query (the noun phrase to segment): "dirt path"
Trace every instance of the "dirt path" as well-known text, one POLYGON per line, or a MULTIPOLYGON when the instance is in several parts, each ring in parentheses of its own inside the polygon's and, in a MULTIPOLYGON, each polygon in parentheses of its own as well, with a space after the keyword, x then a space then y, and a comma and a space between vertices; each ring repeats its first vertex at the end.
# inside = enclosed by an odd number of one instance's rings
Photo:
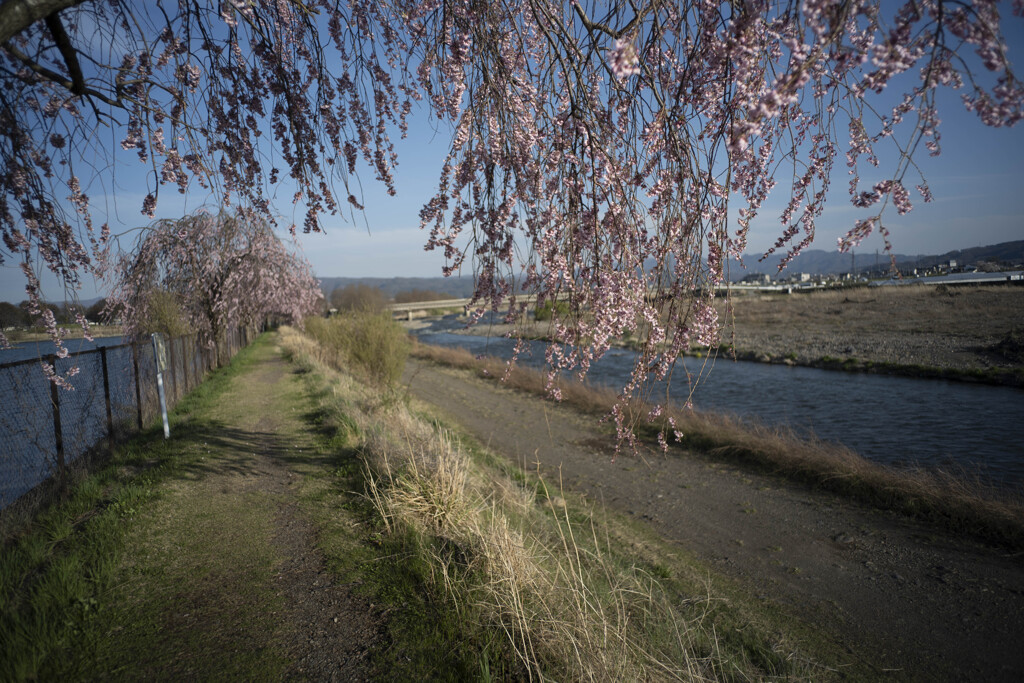
POLYGON ((412 395, 437 407, 490 448, 528 467, 539 466, 550 480, 561 476, 567 487, 651 523, 659 532, 717 569, 744 582, 765 599, 777 601, 812 623, 819 624, 850 648, 851 656, 862 658, 894 679, 1016 681, 1024 670, 1024 564, 1022 560, 896 516, 872 510, 776 478, 751 473, 690 453, 650 454, 644 459, 621 457, 613 462, 608 441, 593 419, 530 396, 519 394, 460 371, 409 361, 404 379, 412 395))
MULTIPOLYGON (((363 657, 378 638, 380 625, 366 602, 355 597, 345 588, 334 584, 326 569, 324 559, 315 546, 315 529, 300 515, 294 490, 296 476, 287 465, 291 455, 314 450, 309 427, 294 410, 301 391, 290 366, 268 347, 259 357, 259 367, 238 379, 231 394, 225 397, 225 421, 241 430, 238 448, 243 455, 252 450, 252 474, 240 483, 273 497, 277 504, 272 542, 282 560, 275 566, 274 583, 286 606, 285 617, 291 626, 286 632, 286 650, 294 662, 288 675, 317 680, 363 680, 368 676, 363 657)), ((220 474, 220 485, 229 485, 238 475, 231 467, 220 474)))
POLYGON ((298 492, 303 474, 296 466, 316 449, 309 425, 302 419, 303 393, 294 373, 268 343, 256 348, 256 365, 236 377, 212 414, 203 416, 217 427, 198 439, 210 454, 169 487, 136 527, 117 604, 123 604, 123 638, 149 646, 125 655, 123 645, 107 644, 110 661, 99 668, 139 678, 277 680, 283 677, 323 681, 364 680, 370 675, 365 655, 381 635, 380 617, 367 603, 333 580, 316 545, 316 531, 299 509, 298 492))

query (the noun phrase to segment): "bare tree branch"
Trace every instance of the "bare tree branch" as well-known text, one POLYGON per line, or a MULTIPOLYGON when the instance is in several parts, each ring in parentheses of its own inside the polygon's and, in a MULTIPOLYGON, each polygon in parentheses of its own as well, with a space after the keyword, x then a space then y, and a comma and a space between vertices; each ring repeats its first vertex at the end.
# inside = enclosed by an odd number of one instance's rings
POLYGON ((23 31, 36 22, 44 19, 55 13, 91 0, 5 0, 0 6, 0 45, 4 44, 14 36, 23 31))
POLYGON ((54 39, 56 45, 64 60, 71 78, 71 91, 75 94, 80 96, 86 94, 86 89, 82 70, 78 60, 77 53, 60 19, 59 14, 55 12, 45 17, 45 23, 54 39))

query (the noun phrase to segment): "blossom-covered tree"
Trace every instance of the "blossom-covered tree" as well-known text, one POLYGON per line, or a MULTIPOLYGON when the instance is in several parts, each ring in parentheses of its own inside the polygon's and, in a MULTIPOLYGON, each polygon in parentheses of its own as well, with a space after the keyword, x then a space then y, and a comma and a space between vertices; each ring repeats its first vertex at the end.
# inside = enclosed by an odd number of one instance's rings
MULTIPOLYGON (((362 207, 351 178, 361 165, 393 192, 391 135, 401 134, 417 100, 454 132, 435 197, 421 210, 429 248, 444 250, 448 272, 472 267, 481 304, 520 314, 519 291, 567 298, 570 314, 558 323, 548 357, 554 367, 585 372, 615 337, 631 331, 646 344, 625 395, 637 391, 648 376, 667 377, 680 351, 692 342, 714 344, 720 328, 712 301, 729 256, 743 252, 748 229, 772 192, 783 198, 777 249, 791 258, 812 241, 839 161, 852 205, 862 211, 839 246, 845 250, 876 230, 888 241, 887 216, 911 210, 911 189, 927 202, 932 194, 914 163, 914 155, 940 153, 938 91, 959 91, 965 107, 991 127, 1019 122, 1024 92, 1007 59, 998 1, 989 0, 616 0, 308 0, 132 3, 121 0, 21 0, 0 4, 0 220, 7 257, 41 260, 72 287, 105 249, 107 230, 93 227, 81 173, 105 174, 125 163, 94 132, 108 132, 148 170, 151 188, 140 209, 151 216, 162 188, 212 188, 224 204, 233 201, 269 214, 271 190, 286 176, 305 212, 304 230, 316 231, 325 215, 362 207)), ((38 284, 26 266, 29 296, 38 302, 38 284)), ((1021 0, 1003 8, 1022 15, 1021 0)))
POLYGON ((107 303, 108 310, 116 310, 123 320, 125 336, 138 337, 148 331, 147 325, 157 313, 151 309, 161 301, 153 292, 172 296, 190 328, 209 344, 221 341, 228 330, 241 325, 257 326, 272 316, 300 326, 305 317, 317 311, 322 296, 307 260, 287 248, 274 234, 269 224, 242 210, 236 214, 200 212, 178 220, 161 220, 141 233, 136 247, 122 255, 111 274, 117 279, 107 303))
POLYGON ((411 96, 392 79, 412 49, 397 38, 391 12, 368 2, 343 10, 330 4, 223 2, 124 2, 120 0, 21 0, 0 5, 0 262, 12 260, 23 268, 32 312, 45 323, 63 356, 62 331, 43 306, 36 264, 55 274, 73 293, 84 273, 100 273, 111 259, 109 226, 93 224, 93 209, 85 187, 109 188, 133 155, 149 179, 150 190, 137 208, 152 219, 162 190, 211 192, 218 203, 241 205, 274 220, 269 191, 285 176, 297 189, 293 199, 306 207, 304 230, 317 230, 322 213, 340 211, 339 200, 354 209, 360 203, 346 188, 359 158, 390 188, 393 159, 388 127, 403 128, 411 96))

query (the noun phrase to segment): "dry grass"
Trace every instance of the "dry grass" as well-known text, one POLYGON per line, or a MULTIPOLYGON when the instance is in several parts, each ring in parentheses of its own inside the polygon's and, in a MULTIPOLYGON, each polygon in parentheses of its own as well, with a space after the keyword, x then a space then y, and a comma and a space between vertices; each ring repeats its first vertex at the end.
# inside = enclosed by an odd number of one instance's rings
POLYGON ((844 368, 921 376, 935 376, 1020 386, 1024 383, 1024 368, 1013 340, 1013 329, 1024 329, 1024 287, 1012 285, 960 286, 913 285, 898 287, 862 287, 785 295, 734 292, 727 302, 720 302, 720 317, 728 323, 722 339, 741 357, 778 362, 789 360, 805 365, 834 366, 846 361, 844 368))
POLYGON ((753 332, 775 332, 795 328, 804 331, 840 331, 854 335, 875 333, 881 330, 914 334, 925 333, 947 334, 981 340, 1001 335, 1011 326, 1024 324, 1024 287, 1001 285, 948 286, 914 285, 815 291, 790 295, 774 294, 734 293, 731 299, 737 336, 753 332))
POLYGON ((452 605, 488 628, 500 629, 526 677, 533 679, 596 680, 711 679, 708 658, 688 649, 681 638, 672 652, 649 652, 644 621, 668 621, 678 633, 689 630, 662 597, 653 580, 638 572, 623 572, 606 559, 592 528, 589 538, 579 538, 580 529, 570 521, 568 510, 541 499, 508 481, 494 487, 494 473, 476 465, 443 430, 424 440, 422 425, 400 410, 389 415, 386 435, 380 430, 367 439, 365 448, 369 494, 391 534, 411 529, 427 538, 434 586, 452 605))
POLYGON ((328 320, 318 317, 308 318, 305 322, 306 331, 317 343, 318 348, 313 352, 316 358, 334 368, 357 366, 374 383, 381 386, 391 386, 400 378, 408 352, 408 344, 405 333, 394 323, 389 314, 369 311, 356 311, 336 316, 328 320))
MULTIPOLYGON (((714 635, 695 620, 690 622, 675 609, 656 580, 632 564, 623 565, 610 557, 592 518, 550 492, 544 482, 531 486, 470 454, 452 435, 422 420, 401 403, 373 401, 367 389, 333 372, 337 397, 356 411, 349 413, 363 438, 360 448, 365 469, 366 492, 386 533, 398 537, 411 533, 430 567, 430 588, 464 619, 486 629, 498 629, 518 669, 515 678, 573 680, 712 680, 723 670, 744 678, 760 678, 756 670, 737 671, 738 664, 718 656, 714 635)), ((288 354, 322 372, 312 341, 290 329, 281 330, 281 344, 288 354)), ((690 605, 708 597, 694 596, 690 605)))
MULTIPOLYGON (((637 401, 626 407, 636 432, 652 440, 662 430, 670 434, 667 419, 671 416, 684 436, 682 446, 845 495, 881 508, 895 510, 939 524, 945 528, 1014 549, 1024 548, 1024 501, 1017 495, 974 481, 960 473, 898 469, 873 462, 840 445, 798 436, 792 432, 725 415, 671 408, 653 425, 644 421, 651 408, 637 401)), ((509 372, 505 361, 493 358, 477 359, 468 351, 417 344, 413 347, 412 356, 448 366, 470 370, 482 378, 497 379, 507 376, 506 386, 537 395, 546 395, 546 374, 517 366, 509 372)), ((607 415, 617 399, 614 391, 563 380, 559 384, 564 403, 595 416, 607 415)))

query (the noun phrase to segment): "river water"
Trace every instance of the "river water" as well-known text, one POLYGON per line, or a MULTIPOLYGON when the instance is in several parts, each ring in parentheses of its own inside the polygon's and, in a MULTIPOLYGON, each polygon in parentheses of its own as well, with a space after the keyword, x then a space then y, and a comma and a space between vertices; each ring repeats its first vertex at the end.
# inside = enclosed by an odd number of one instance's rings
MULTIPOLYGON (((30 359, 45 359, 56 351, 52 341, 43 341, 23 342, 15 344, 9 349, 0 349, 0 365, 30 359)), ((123 343, 123 337, 119 336, 97 338, 91 342, 82 338, 65 340, 65 344, 70 354, 96 349, 103 346, 113 346, 123 343)))
MULTIPOLYGON (((842 372, 720 359, 693 392, 692 401, 696 409, 731 413, 844 444, 869 459, 888 464, 961 469, 986 481, 1017 489, 1024 487, 1024 393, 1021 389, 940 380, 842 372)), ((415 332, 422 343, 464 348, 474 353, 509 358, 514 344, 510 340, 452 333, 464 324, 451 315, 415 332)), ((626 383, 637 355, 630 350, 613 349, 590 370, 589 381, 619 389, 626 383)), ((684 403, 691 389, 679 365, 669 393, 674 402, 684 403)), ((520 359, 525 366, 543 367, 544 343, 531 342, 531 352, 520 359)), ((702 360, 687 357, 682 363, 693 372, 700 372, 702 360)), ((664 396, 663 384, 653 395, 664 396)))

